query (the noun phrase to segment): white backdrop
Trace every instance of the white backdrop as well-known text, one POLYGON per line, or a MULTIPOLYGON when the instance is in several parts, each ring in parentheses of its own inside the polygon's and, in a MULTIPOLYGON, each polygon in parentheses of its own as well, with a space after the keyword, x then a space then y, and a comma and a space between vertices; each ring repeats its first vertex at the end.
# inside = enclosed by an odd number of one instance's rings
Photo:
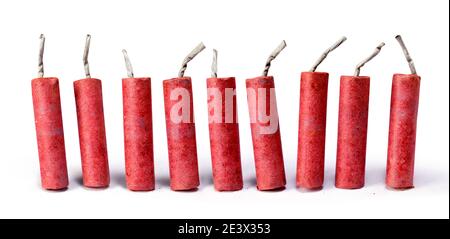
POLYGON ((96 1, 88 0, 66 1, 16 1, 0 1, 1 36, 0 41, 0 69, 2 73, 0 92, 0 217, 51 218, 55 217, 122 218, 222 218, 320 218, 386 217, 391 218, 430 217, 449 218, 449 1, 384 0, 372 1, 287 1, 239 0, 217 1, 96 1), (201 40, 208 48, 189 64, 186 74, 193 77, 194 104, 201 179, 201 186, 197 192, 171 192, 168 186, 168 165, 162 89, 162 80, 176 76, 182 59, 201 40), (333 188, 336 150, 339 80, 340 75, 353 74, 355 65, 370 54, 381 41, 387 42, 380 54, 363 68, 361 74, 371 76, 366 186, 359 190, 344 190, 333 188), (255 187, 255 174, 244 80, 261 74, 267 56, 284 38, 288 46, 273 63, 269 74, 275 77, 287 181, 287 189, 280 192, 258 192, 255 187), (344 34, 349 39, 328 57, 317 70, 330 72, 326 148, 326 176, 323 191, 305 192, 295 189, 300 71, 308 70, 324 50, 344 34), (215 192, 212 185, 206 98, 206 79, 210 74, 212 47, 219 50, 219 76, 236 76, 238 86, 237 93, 241 140, 241 150, 245 185, 242 191, 230 193, 215 192), (397 33, 402 35, 422 78, 417 135, 415 188, 407 191, 392 191, 385 188, 384 179, 387 149, 391 80, 393 73, 408 73, 409 69, 399 46, 394 37, 397 33), (155 148, 156 191, 143 193, 130 192, 124 188, 124 166, 121 78, 127 76, 121 52, 122 47, 127 49, 135 70, 135 76, 152 76, 154 144, 155 148), (44 60, 46 76, 59 76, 70 186, 66 192, 48 192, 40 188, 38 159, 31 94, 31 79, 36 77, 39 33, 47 36, 44 60), (81 184, 81 167, 73 86, 73 81, 84 77, 82 57, 86 33, 92 34, 90 61, 92 77, 103 79, 103 94, 111 178, 111 187, 103 190, 86 189, 81 184))

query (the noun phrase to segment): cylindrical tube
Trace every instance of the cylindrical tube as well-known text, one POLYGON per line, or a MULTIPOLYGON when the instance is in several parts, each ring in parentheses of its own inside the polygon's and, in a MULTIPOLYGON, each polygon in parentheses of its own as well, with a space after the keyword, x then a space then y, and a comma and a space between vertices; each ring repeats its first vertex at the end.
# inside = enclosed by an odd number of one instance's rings
POLYGON ((413 187, 414 166, 417 118, 418 111, 420 84, 420 76, 413 74, 406 75, 404 74, 395 74, 393 77, 391 98, 390 121, 388 147, 388 154, 386 180, 386 185, 392 188, 401 189, 413 187))
POLYGON ((339 188, 348 189, 356 189, 364 186, 365 178, 366 145, 367 139, 368 112, 369 104, 370 78, 366 76, 342 76, 340 82, 339 112, 337 153, 336 170, 335 186, 339 188))
POLYGON ((126 182, 128 189, 135 191, 146 191, 153 190, 155 186, 154 167, 153 142, 152 119, 151 78, 124 78, 122 81, 123 103, 124 136, 125 154, 126 182))
POLYGON ((68 177, 66 161, 63 124, 62 119, 60 98, 59 85, 59 79, 52 77, 46 78, 37 78, 32 80, 32 93, 36 132, 40 165, 41 181, 43 189, 56 190, 63 189, 68 187, 68 177))
POLYGON ((322 187, 324 179, 324 165, 325 147, 326 125, 327 99, 328 80, 329 74, 322 72, 302 72, 301 76, 300 95, 300 106, 299 121, 298 142, 297 175, 296 179, 298 187, 309 189, 316 189, 322 187))
POLYGON ((190 77, 180 77, 163 81, 165 112, 168 149, 170 173, 170 186, 172 190, 191 190, 196 189, 199 185, 199 178, 195 128, 193 106, 192 86, 190 77))
POLYGON ((108 161, 104 117, 102 95, 102 87, 100 79, 88 78, 80 80, 74 82, 74 88, 76 104, 78 124, 79 138, 81 157, 82 162, 83 184, 87 187, 99 188, 108 186, 110 181, 108 161))
POLYGON ((253 146, 256 171, 257 188, 260 190, 271 190, 285 187, 286 182, 284 166, 277 108, 276 101, 274 80, 272 76, 262 76, 246 80, 248 106, 250 115, 251 126, 253 146))
POLYGON ((240 153, 239 132, 236 103, 236 97, 235 92, 236 88, 234 76, 226 78, 207 78, 208 100, 208 110, 209 124, 210 140, 213 175, 215 189, 219 191, 232 191, 242 189, 243 183, 240 153))

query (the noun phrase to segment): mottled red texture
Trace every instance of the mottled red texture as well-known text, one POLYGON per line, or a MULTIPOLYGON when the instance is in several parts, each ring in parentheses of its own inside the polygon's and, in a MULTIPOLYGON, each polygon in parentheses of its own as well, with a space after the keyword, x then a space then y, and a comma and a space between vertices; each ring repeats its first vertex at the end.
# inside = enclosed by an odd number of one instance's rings
POLYGON ((391 104, 389 133, 388 152, 386 183, 388 187, 401 189, 413 187, 414 165, 415 154, 416 132, 420 85, 420 76, 413 74, 394 74, 392 84, 391 104))
POLYGON ((172 190, 191 190, 196 189, 199 185, 198 161, 197 156, 195 126, 194 119, 191 77, 181 77, 163 81, 165 112, 168 149, 170 173, 170 186, 172 190), (180 123, 173 122, 170 115, 172 107, 181 101, 181 96, 176 100, 171 100, 170 96, 172 91, 178 88, 185 89, 189 94, 190 103, 189 104, 190 116, 189 123, 180 122, 180 123))
POLYGON ((68 177, 65 150, 64 135, 60 100, 59 83, 57 78, 49 77, 47 78, 37 78, 32 80, 32 93, 36 132, 40 165, 41 181, 43 189, 56 190, 63 189, 68 187, 68 177))
POLYGON ((298 187, 309 189, 314 189, 322 187, 324 179, 324 166, 325 146, 326 124, 327 100, 328 78, 330 74, 321 72, 302 72, 301 76, 300 97, 299 129, 298 134, 298 144, 297 173, 296 182, 298 187))
MULTIPOLYGON (((261 126, 266 126, 269 124, 260 123, 258 119, 256 122, 251 123, 252 138, 256 172, 257 188, 260 190, 270 190, 282 188, 285 186, 286 182, 280 134, 279 125, 275 133, 271 134, 261 134, 260 131, 261 126)), ((258 88, 265 89, 266 91, 266 112, 269 112, 270 104, 269 104, 271 96, 270 93, 270 89, 275 87, 273 76, 261 76, 256 78, 246 79, 246 87, 255 89, 256 95, 256 102, 251 102, 248 97, 248 106, 250 112, 256 112, 256 116, 259 114, 257 104, 259 96, 258 92, 258 88)))
POLYGON ((336 174, 335 183, 336 187, 346 189, 354 189, 363 187, 365 180, 365 171, 366 151, 368 116, 370 82, 370 78, 366 76, 342 76, 340 82, 339 116, 338 129, 337 157, 336 166, 336 174))
POLYGON ((101 81, 93 78, 86 78, 74 82, 74 88, 77 112, 80 149, 81 153, 83 180, 83 184, 87 187, 92 187, 96 188, 108 186, 110 181, 108 161, 104 118, 101 81))
POLYGON ((232 122, 227 122, 225 117, 226 107, 226 89, 236 90, 235 77, 230 77, 226 78, 207 78, 207 88, 212 89, 213 88, 220 92, 221 100, 216 102, 211 95, 208 99, 208 114, 211 119, 214 110, 221 109, 221 123, 214 122, 210 119, 209 127, 212 164, 215 189, 219 191, 232 191, 242 189, 243 183, 240 154, 239 133, 239 129, 237 119, 236 96, 232 97, 232 104, 227 105, 232 107, 232 111, 228 112, 232 114, 232 122))
POLYGON ((152 119, 151 78, 126 78, 122 80, 123 104, 124 136, 125 154, 126 182, 128 189, 135 191, 144 191, 153 190, 155 186, 154 167, 153 142, 152 119))

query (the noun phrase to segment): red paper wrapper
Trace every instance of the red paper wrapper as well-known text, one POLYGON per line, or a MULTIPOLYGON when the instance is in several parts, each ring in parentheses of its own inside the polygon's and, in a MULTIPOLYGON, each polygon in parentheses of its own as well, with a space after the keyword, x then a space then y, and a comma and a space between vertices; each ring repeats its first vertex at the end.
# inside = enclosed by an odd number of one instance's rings
POLYGON ((151 78, 126 78, 122 80, 123 102, 124 135, 125 153, 126 183, 128 189, 135 191, 147 191, 155 189, 153 143, 152 118, 151 78))
POLYGON ((214 185, 215 189, 219 191, 233 191, 242 189, 243 183, 240 154, 239 133, 237 118, 236 97, 233 92, 236 88, 234 76, 227 78, 207 78, 207 87, 209 92, 208 96, 209 128, 214 185), (214 117, 218 114, 218 118, 214 117))
POLYGON ((406 75, 402 74, 394 74, 392 84, 391 104, 390 119, 387 168, 386 183, 388 187, 399 189, 409 188, 413 187, 414 166, 417 118, 418 111, 420 84, 420 76, 410 74, 406 75))
POLYGON ((40 165, 41 181, 43 189, 56 190, 64 189, 68 187, 68 177, 66 161, 63 124, 62 119, 60 99, 59 84, 58 79, 53 77, 46 78, 37 78, 32 80, 32 93, 36 132, 40 165))
POLYGON ((364 186, 365 178, 366 145, 367 139, 368 112, 369 102, 370 78, 366 76, 342 76, 340 82, 339 116, 338 129, 337 159, 336 166, 336 178, 335 183, 336 187, 346 189, 356 189, 364 186))
POLYGON ((302 72, 301 76, 300 97, 299 129, 298 136, 298 150, 297 175, 296 179, 298 187, 309 189, 314 189, 322 187, 324 179, 324 165, 325 147, 326 125, 327 99, 328 80, 329 74, 321 72, 302 72))
POLYGON ((108 186, 110 181, 105 130, 102 96, 102 88, 100 79, 88 78, 86 79, 82 79, 74 82, 74 88, 77 112, 79 137, 82 165, 83 179, 83 184, 87 187, 99 188, 108 186))
MULTIPOLYGON (((250 118, 256 118, 251 123, 252 139, 256 170, 257 189, 262 190, 270 190, 282 188, 284 187, 286 183, 281 142, 279 125, 277 120, 275 127, 276 130, 272 130, 273 128, 269 127, 270 122, 262 122, 258 119, 261 115, 265 116, 269 114, 271 106, 270 102, 272 102, 272 110, 276 109, 276 101, 274 87, 274 81, 272 76, 262 76, 246 80, 248 105, 250 114, 250 118), (258 103, 259 99, 266 104, 258 108, 258 103), (248 92, 253 92, 255 93, 254 97, 248 92), (265 109, 265 114, 260 110, 265 109), (265 95, 266 101, 262 100, 265 95), (264 92, 266 94, 259 94, 264 92)), ((275 110, 274 118, 278 120, 278 112, 275 110)))
POLYGON ((169 161, 170 173, 170 186, 172 190, 191 190, 196 189, 199 185, 199 178, 197 154, 195 128, 193 106, 193 101, 191 79, 190 77, 181 77, 163 81, 165 111, 169 161))

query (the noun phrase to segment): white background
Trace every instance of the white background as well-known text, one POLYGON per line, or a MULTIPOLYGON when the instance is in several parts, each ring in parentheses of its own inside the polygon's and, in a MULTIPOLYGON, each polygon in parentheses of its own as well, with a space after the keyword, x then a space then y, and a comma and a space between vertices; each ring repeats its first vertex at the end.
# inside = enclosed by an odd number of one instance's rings
POLYGON ((0 218, 73 218, 316 218, 449 218, 449 1, 382 0, 374 1, 262 1, 166 1, 96 1, 88 0, 66 1, 16 1, 0 1, 0 65, 1 75, 0 100, 0 218), (194 104, 201 178, 201 186, 197 192, 171 192, 168 186, 168 166, 162 88, 162 80, 176 76, 182 59, 202 40, 208 48, 189 64, 186 74, 193 77, 194 104), (353 74, 355 65, 370 54, 381 41, 387 42, 380 55, 362 69, 362 74, 371 76, 371 80, 366 186, 359 190, 341 190, 334 187, 335 154, 336 150, 339 76, 353 74), (255 187, 255 175, 244 80, 261 74, 267 56, 284 38, 288 46, 273 63, 269 73, 275 76, 287 181, 287 189, 280 192, 258 192, 255 187), (344 34, 349 39, 325 60, 317 71, 330 71, 326 152, 326 176, 323 191, 306 192, 295 189, 300 71, 308 70, 324 50, 344 34), (212 185, 206 98, 206 79, 210 74, 212 47, 219 50, 219 76, 235 76, 237 80, 242 160, 245 184, 243 191, 229 193, 215 192, 212 185), (385 188, 384 181, 387 147, 391 81, 393 73, 410 73, 399 45, 393 37, 401 33, 422 78, 417 137, 415 189, 395 192, 385 188), (128 191, 124 186, 124 163, 121 78, 127 76, 121 53, 122 47, 127 49, 135 70, 135 76, 152 76, 156 191, 140 193, 128 191), (41 190, 30 81, 37 76, 37 59, 40 32, 47 36, 44 60, 46 76, 59 76, 70 183, 70 188, 63 193, 41 190), (86 33, 92 34, 90 58, 92 76, 102 79, 111 179, 110 187, 103 190, 86 189, 81 184, 81 167, 75 106, 72 81, 84 78, 82 56, 86 33))

